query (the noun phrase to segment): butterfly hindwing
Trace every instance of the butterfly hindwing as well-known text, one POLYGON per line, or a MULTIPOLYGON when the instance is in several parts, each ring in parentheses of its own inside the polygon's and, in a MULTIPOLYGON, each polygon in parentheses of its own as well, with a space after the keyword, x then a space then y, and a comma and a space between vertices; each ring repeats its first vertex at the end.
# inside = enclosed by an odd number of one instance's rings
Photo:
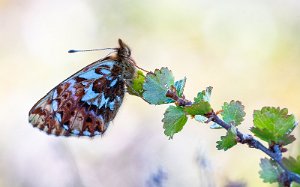
POLYGON ((107 129, 109 122, 113 120, 123 100, 125 89, 124 80, 122 77, 122 69, 119 62, 108 58, 108 59, 98 61, 84 68, 80 71, 67 79, 53 89, 32 108, 29 113, 29 120, 32 125, 50 134, 67 136, 71 135, 84 136, 88 136, 90 137, 103 134, 107 129))

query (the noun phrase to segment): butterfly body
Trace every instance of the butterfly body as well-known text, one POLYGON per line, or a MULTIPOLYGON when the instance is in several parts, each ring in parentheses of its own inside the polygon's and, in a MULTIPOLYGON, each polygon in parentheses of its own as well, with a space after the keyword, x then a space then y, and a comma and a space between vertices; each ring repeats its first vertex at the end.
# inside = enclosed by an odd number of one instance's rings
POLYGON ((59 136, 68 136, 72 135, 79 136, 85 136, 92 137, 96 135, 102 135, 106 130, 110 122, 114 119, 123 100, 125 92, 126 82, 134 77, 136 70, 134 61, 130 57, 130 48, 120 40, 119 41, 120 48, 116 48, 117 52, 116 54, 97 61, 87 66, 64 81, 54 88, 33 106, 29 113, 29 121, 32 125, 49 134, 53 134, 59 136))

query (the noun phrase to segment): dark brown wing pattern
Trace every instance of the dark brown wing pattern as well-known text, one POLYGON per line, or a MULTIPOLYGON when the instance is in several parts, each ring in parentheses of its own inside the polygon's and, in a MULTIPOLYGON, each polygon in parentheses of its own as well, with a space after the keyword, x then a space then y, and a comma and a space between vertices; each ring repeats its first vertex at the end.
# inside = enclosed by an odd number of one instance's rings
POLYGON ((67 79, 52 90, 31 109, 29 113, 29 120, 32 125, 50 134, 60 135, 69 136, 67 135, 90 136, 99 135, 104 133, 108 126, 109 122, 113 120, 122 102, 124 95, 124 81, 121 76, 121 68, 117 66, 117 62, 112 60, 105 60, 95 64, 89 69, 85 68, 76 74, 67 79))

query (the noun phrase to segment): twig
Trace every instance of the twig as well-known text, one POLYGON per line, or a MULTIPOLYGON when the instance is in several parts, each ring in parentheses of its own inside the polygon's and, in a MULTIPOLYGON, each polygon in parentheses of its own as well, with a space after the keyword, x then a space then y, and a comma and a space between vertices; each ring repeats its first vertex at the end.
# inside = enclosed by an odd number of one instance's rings
MULTIPOLYGON (((254 148, 260 150, 266 154, 270 157, 282 168, 284 172, 281 175, 280 180, 284 186, 290 186, 291 182, 296 182, 300 184, 300 175, 291 171, 290 171, 283 165, 282 158, 282 150, 281 150, 279 145, 273 145, 271 150, 266 147, 259 141, 249 134, 245 134, 241 132, 237 129, 236 131, 238 139, 238 142, 242 144, 247 144, 250 148, 254 148)), ((178 96, 175 88, 171 87, 168 91, 166 95, 166 96, 171 98, 177 102, 174 103, 178 106, 188 106, 192 104, 192 102, 186 99, 185 98, 184 96, 180 97, 178 96)), ((211 112, 206 115, 207 118, 221 126, 228 131, 229 130, 233 127, 229 124, 228 124, 219 118, 215 112, 211 112)))
POLYGON ((180 98, 177 94, 176 89, 174 86, 170 86, 172 87, 167 91, 166 96, 167 97, 168 97, 176 101, 175 104, 178 106, 188 106, 192 104, 192 102, 184 98, 186 97, 182 94, 182 95, 180 98))
MULTIPOLYGON (((282 160, 282 153, 279 147, 279 145, 274 145, 274 151, 271 150, 266 147, 259 141, 254 138, 250 135, 241 133, 237 128, 237 135, 239 139, 239 143, 245 144, 249 145, 250 148, 255 148, 262 151, 270 157, 284 170, 284 174, 282 176, 282 182, 285 184, 289 184, 293 181, 299 183, 300 183, 300 175, 296 173, 290 171, 283 165, 282 160)), ((210 118, 211 116, 213 121, 227 130, 229 130, 232 126, 228 124, 222 120, 214 113, 214 112, 210 114, 210 118)))

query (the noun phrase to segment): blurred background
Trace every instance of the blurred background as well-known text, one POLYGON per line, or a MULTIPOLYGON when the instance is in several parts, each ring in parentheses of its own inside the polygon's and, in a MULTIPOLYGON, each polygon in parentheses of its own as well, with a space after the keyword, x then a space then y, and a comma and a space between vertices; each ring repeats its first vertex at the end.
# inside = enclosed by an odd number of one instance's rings
MULTIPOLYGON (((213 0, 190 0, 186 1, 172 0, 119 1, 81 0, 0 0, 0 6, 0 99, 1 132, 0 141, 0 186, 27 187, 101 186, 106 187, 156 187, 160 186, 171 187, 189 186, 194 187, 233 186, 272 186, 261 181, 258 175, 260 158, 265 157, 261 152, 239 145, 226 152, 216 150, 215 146, 221 135, 225 134, 225 130, 210 130, 208 126, 189 120, 182 131, 170 141, 164 134, 161 120, 166 106, 151 106, 136 96, 127 95, 117 116, 104 136, 91 139, 85 138, 69 138, 49 136, 32 127, 28 122, 28 113, 31 107, 53 87, 83 67, 107 55, 107 51, 72 54, 66 53, 70 49, 117 47, 117 39, 122 38, 132 49, 132 56, 140 66, 148 70, 168 66, 173 72, 177 80, 187 76, 185 95, 191 99, 201 90, 213 85, 212 104, 215 110, 220 109, 223 103, 232 100, 240 100, 245 106, 246 114, 245 121, 240 129, 246 133, 252 124, 252 111, 267 106, 276 106, 285 107, 299 119, 300 115, 300 2, 296 0, 279 1, 249 0, 242 1, 238 0, 219 1, 213 0)), ((288 155, 298 155, 300 150, 299 139, 289 147, 288 155)), ((294 136, 299 137, 300 128, 294 131, 294 136)))

